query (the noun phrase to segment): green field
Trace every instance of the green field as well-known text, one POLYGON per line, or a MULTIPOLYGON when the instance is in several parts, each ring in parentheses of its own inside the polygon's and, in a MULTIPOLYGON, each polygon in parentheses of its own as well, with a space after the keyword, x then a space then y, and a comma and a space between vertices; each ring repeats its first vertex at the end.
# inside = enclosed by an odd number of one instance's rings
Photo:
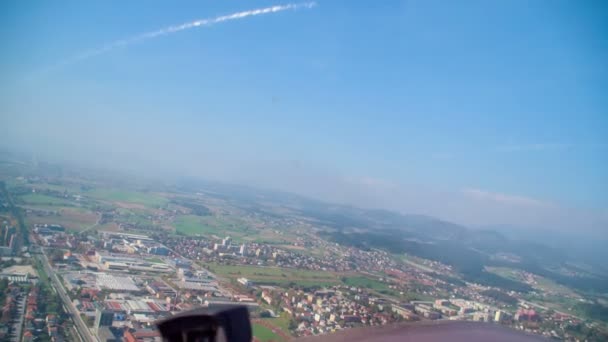
POLYGON ((150 193, 126 191, 110 189, 95 189, 84 193, 87 196, 98 199, 107 201, 140 204, 149 207, 158 207, 166 204, 170 201, 163 197, 150 193))
POLYGON ((435 272, 433 269, 426 266, 418 262, 417 262, 416 258, 405 254, 403 255, 398 255, 398 258, 409 265, 419 269, 426 272, 435 272))
POLYGON ((382 290, 389 291, 393 289, 389 289, 388 284, 381 282, 381 281, 364 276, 353 276, 351 277, 347 277, 343 278, 345 284, 351 286, 365 288, 380 291, 382 290))
POLYGON ((283 312, 279 317, 273 318, 267 318, 263 319, 266 320, 283 331, 288 335, 290 335, 289 326, 290 321, 291 319, 289 315, 285 312, 283 312))
POLYGON ((270 329, 262 325, 258 324, 253 324, 252 328, 254 337, 263 342, 272 341, 283 341, 283 338, 282 338, 270 329))
POLYGON ((285 285, 291 282, 301 286, 325 286, 334 285, 340 282, 338 275, 331 272, 322 272, 273 267, 263 267, 243 265, 221 265, 213 263, 205 265, 212 272, 224 277, 235 279, 241 277, 245 277, 255 282, 266 284, 272 284, 285 285))
POLYGON ((149 218, 150 214, 146 213, 145 210, 129 209, 120 208, 117 210, 120 214, 121 221, 139 225, 152 225, 152 221, 149 218))
POLYGON ((66 191, 69 192, 79 192, 81 191, 79 186, 73 185, 61 185, 45 183, 39 183, 34 185, 33 184, 33 188, 40 189, 45 189, 57 191, 62 192, 66 191))
MULTIPOLYGON (((531 284, 533 287, 549 293, 556 294, 554 293, 575 297, 579 296, 572 290, 565 286, 559 284, 549 279, 539 276, 535 276, 536 284, 531 284)), ((516 269, 511 268, 507 267, 486 267, 486 271, 494 273, 505 278, 517 281, 524 281, 523 277, 521 276, 521 272, 516 269)))
POLYGON ((380 281, 366 276, 350 276, 342 278, 343 282, 347 285, 356 287, 365 288, 374 291, 378 293, 395 297, 402 297, 399 291, 394 289, 389 288, 389 284, 380 281))
POLYGON ((54 197, 41 194, 33 193, 21 196, 20 199, 26 203, 32 205, 58 206, 68 206, 76 204, 68 199, 54 197))
POLYGON ((516 281, 522 281, 522 278, 519 271, 511 268, 505 267, 484 267, 487 271, 508 279, 516 281))
POLYGON ((149 257, 151 258, 146 258, 145 260, 152 263, 164 263, 164 262, 161 258, 157 257, 149 257))
POLYGON ((208 236, 215 235, 220 237, 229 236, 232 238, 235 243, 245 242, 247 236, 259 234, 259 231, 255 230, 250 230, 237 221, 231 222, 224 219, 211 216, 184 215, 177 218, 173 225, 175 226, 176 233, 193 236, 208 236))
POLYGON ((192 215, 186 215, 178 217, 174 225, 177 233, 181 233, 187 235, 194 235, 192 236, 201 235, 203 236, 222 233, 217 228, 210 225, 203 221, 203 217, 192 215))
POLYGON ((542 290, 543 291, 551 293, 555 293, 568 296, 575 297, 580 297, 576 292, 565 286, 559 284, 549 279, 543 277, 537 276, 535 279, 537 280, 537 284, 533 286, 542 290))

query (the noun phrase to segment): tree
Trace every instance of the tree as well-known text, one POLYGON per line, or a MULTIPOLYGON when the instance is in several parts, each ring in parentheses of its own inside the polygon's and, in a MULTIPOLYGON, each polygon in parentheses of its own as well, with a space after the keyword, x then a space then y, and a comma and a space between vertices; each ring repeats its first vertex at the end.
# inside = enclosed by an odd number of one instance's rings
POLYGON ((50 255, 50 259, 53 263, 62 261, 63 259, 64 254, 63 250, 59 249, 55 249, 51 251, 50 255))
POLYGON ((297 327, 297 323, 294 319, 290 319, 289 321, 288 328, 290 330, 295 330, 297 327))
POLYGON ((0 291, 3 292, 8 288, 8 285, 9 283, 7 278, 4 278, 0 279, 0 291))

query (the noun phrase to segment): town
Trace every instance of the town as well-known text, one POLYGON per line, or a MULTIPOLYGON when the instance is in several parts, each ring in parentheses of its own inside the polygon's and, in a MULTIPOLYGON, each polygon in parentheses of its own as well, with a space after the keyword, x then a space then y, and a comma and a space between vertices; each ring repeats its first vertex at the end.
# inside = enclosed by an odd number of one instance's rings
MULTIPOLYGON (((521 286, 510 289, 466 281, 453 266, 417 256, 333 241, 314 220, 288 215, 283 217, 240 209, 200 192, 193 195, 174 195, 167 200, 155 194, 131 193, 129 199, 116 199, 104 192, 98 195, 87 188, 48 186, 39 178, 32 178, 2 192, 3 214, 1 241, 2 262, 0 292, 3 310, 0 320, 0 338, 14 341, 161 341, 156 323, 178 313, 201 307, 214 308, 246 306, 250 314, 255 341, 285 341, 293 338, 324 335, 356 327, 450 321, 482 322, 558 339, 574 340, 595 334, 601 327, 600 323, 536 299, 557 296, 575 301, 583 300, 581 296, 563 287, 540 287, 548 281, 530 272, 489 269, 518 279, 521 286)), ((514 258, 501 253, 500 258, 514 258)))
MULTIPOLYGON (((398 263, 385 252, 377 251, 369 252, 333 246, 343 258, 315 258, 261 243, 233 244, 229 236, 219 240, 168 238, 162 243, 148 236, 114 232, 96 232, 86 236, 68 233, 60 226, 38 225, 32 230, 30 251, 48 270, 52 283, 67 293, 68 302, 62 303, 75 321, 83 320, 84 331, 73 329, 63 333, 78 334, 82 340, 117 341, 140 341, 161 338, 153 323, 177 312, 199 307, 245 305, 249 308, 253 321, 288 337, 316 335, 362 325, 376 326, 405 321, 434 320, 470 320, 502 324, 552 337, 559 337, 560 326, 582 324, 579 320, 566 314, 539 309, 522 302, 517 306, 508 306, 484 294, 489 288, 473 285, 467 285, 448 292, 433 289, 448 288, 448 284, 411 265, 398 263), (315 285, 301 285, 287 277, 283 285, 253 281, 244 276, 232 277, 228 274, 217 275, 209 270, 222 265, 253 267, 261 273, 268 268, 334 271, 346 274, 364 269, 373 283, 369 288, 365 283, 348 285, 348 277, 343 284, 315 285), (280 331, 271 324, 264 323, 264 317, 287 321, 287 330, 280 331), (397 300, 405 292, 419 295, 419 299, 397 300), (376 277, 371 275, 382 271, 386 276, 376 277)), ((60 314, 50 314, 36 318, 39 286, 32 285, 28 294, 7 297, 3 317, 12 313, 11 307, 25 307, 24 341, 32 340, 34 332, 42 325, 51 340, 59 340, 60 314)), ((6 276, 11 283, 29 283, 35 276, 14 273, 6 276)), ((9 287, 11 293, 17 293, 19 286, 9 287)))

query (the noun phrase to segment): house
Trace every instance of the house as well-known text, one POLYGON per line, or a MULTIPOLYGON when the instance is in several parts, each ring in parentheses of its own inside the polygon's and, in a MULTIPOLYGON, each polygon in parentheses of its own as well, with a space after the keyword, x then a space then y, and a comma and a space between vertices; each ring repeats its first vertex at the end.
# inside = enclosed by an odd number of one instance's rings
POLYGON ((261 298, 266 302, 271 305, 272 303, 272 298, 268 292, 264 291, 265 292, 262 292, 261 298))
POLYGON ((124 342, 161 342, 162 340, 161 336, 159 331, 150 329, 138 329, 134 330, 129 330, 125 332, 124 337, 124 342))

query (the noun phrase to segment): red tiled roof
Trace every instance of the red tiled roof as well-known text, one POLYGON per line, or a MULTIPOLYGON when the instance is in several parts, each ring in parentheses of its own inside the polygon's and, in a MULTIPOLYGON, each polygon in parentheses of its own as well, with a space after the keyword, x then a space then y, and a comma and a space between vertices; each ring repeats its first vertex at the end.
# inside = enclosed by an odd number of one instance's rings
POLYGON ((148 302, 147 304, 150 308, 151 309, 154 311, 161 311, 161 310, 159 306, 152 302, 148 302))
POLYGON ((161 336, 159 331, 155 330, 147 329, 143 329, 141 330, 136 330, 133 334, 135 338, 144 338, 155 337, 159 337, 161 336))

